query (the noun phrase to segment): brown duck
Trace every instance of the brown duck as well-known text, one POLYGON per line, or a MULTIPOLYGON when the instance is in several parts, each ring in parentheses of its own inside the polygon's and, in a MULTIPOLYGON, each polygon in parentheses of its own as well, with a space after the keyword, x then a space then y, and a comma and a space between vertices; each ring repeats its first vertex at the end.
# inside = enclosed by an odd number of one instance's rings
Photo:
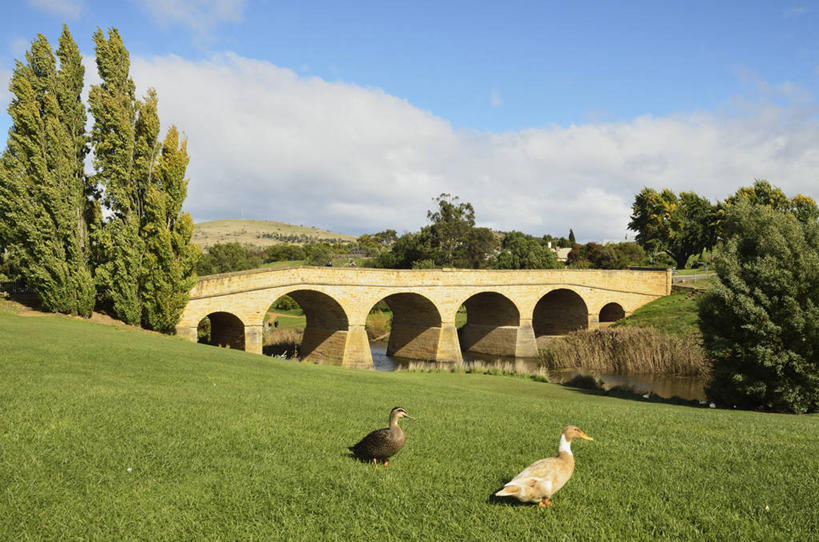
POLYGON ((405 435, 398 423, 399 419, 405 417, 413 419, 403 407, 396 407, 391 410, 389 420, 389 427, 377 430, 371 432, 349 449, 354 455, 360 459, 368 461, 371 459, 376 466, 379 460, 387 467, 389 458, 402 449, 405 443, 405 435))

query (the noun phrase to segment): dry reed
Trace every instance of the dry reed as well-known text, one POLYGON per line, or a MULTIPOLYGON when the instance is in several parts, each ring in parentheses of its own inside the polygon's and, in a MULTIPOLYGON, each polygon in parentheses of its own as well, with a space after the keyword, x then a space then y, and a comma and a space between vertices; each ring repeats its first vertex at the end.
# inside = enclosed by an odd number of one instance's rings
POLYGON ((550 341, 540 352, 540 362, 548 369, 581 368, 602 373, 631 373, 691 376, 709 376, 711 367, 700 343, 695 337, 678 337, 662 334, 651 328, 609 328, 601 330, 576 332, 550 341))
POLYGON ((275 328, 269 328, 265 330, 263 337, 263 352, 265 355, 285 357, 289 359, 294 358, 298 356, 298 350, 302 341, 303 332, 291 329, 287 330, 275 328))

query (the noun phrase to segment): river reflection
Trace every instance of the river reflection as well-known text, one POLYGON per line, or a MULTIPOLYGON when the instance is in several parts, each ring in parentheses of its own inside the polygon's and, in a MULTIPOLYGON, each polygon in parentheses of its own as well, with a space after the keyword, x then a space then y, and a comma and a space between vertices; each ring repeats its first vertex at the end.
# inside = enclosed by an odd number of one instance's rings
MULTIPOLYGON (((468 367, 476 363, 487 369, 497 369, 525 374, 539 374, 547 376, 552 383, 563 383, 578 375, 589 375, 597 377, 607 390, 615 386, 627 386, 640 393, 651 393, 665 398, 678 397, 691 400, 705 400, 704 386, 706 381, 701 377, 694 377, 640 374, 603 374, 583 369, 564 369, 547 371, 538 365, 537 360, 517 358, 499 358, 495 356, 484 356, 463 352, 464 365, 468 367)), ((413 369, 436 368, 436 363, 395 358, 386 355, 386 343, 370 343, 374 367, 378 371, 391 371, 413 369)))

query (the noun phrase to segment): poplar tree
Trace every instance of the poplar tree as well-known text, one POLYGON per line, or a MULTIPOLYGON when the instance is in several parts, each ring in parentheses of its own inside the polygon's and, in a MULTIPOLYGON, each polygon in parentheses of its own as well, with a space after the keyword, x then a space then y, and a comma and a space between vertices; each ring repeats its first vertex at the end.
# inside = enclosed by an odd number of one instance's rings
MULTIPOLYGON (((129 55, 117 30, 111 28, 108 40, 99 28, 93 36, 96 47, 96 61, 101 83, 91 87, 89 94, 89 106, 95 122, 92 131, 92 140, 97 181, 104 189, 104 204, 112 213, 97 237, 99 261, 96 271, 96 278, 102 300, 109 305, 116 317, 129 324, 139 324, 141 320, 141 298, 139 290, 139 280, 142 275, 143 244, 140 235, 135 168, 137 140, 137 113, 140 108, 135 96, 135 86, 129 75, 129 55)), ((143 133, 138 136, 143 148, 149 137, 143 131, 153 123, 141 122, 143 133)))
POLYGON ((45 36, 38 35, 25 57, 27 62, 17 62, 9 87, 14 97, 9 107, 12 124, 0 171, 0 234, 12 259, 30 288, 38 295, 44 308, 51 311, 89 316, 94 306, 94 285, 89 267, 87 238, 85 225, 87 184, 82 163, 88 146, 84 129, 85 110, 80 99, 84 73, 78 49, 65 26, 59 44, 60 67, 45 36))
POLYGON ((129 55, 117 30, 111 28, 108 39, 100 29, 94 34, 98 69, 102 84, 92 87, 89 96, 90 107, 95 120, 92 136, 98 180, 105 189, 104 203, 111 213, 98 238, 102 260, 96 274, 104 301, 109 303, 116 316, 125 322, 167 332, 172 331, 187 301, 187 294, 195 282, 195 268, 199 252, 191 243, 193 224, 190 216, 180 211, 187 192, 185 173, 188 161, 185 141, 180 146, 177 128, 171 127, 164 143, 160 143, 156 92, 150 88, 143 100, 136 100, 134 84, 129 75, 129 55))
POLYGON ((199 249, 191 243, 193 232, 193 221, 190 215, 181 211, 187 192, 186 168, 189 160, 186 139, 179 143, 178 128, 171 126, 162 145, 162 151, 155 168, 154 182, 148 186, 145 199, 145 212, 142 231, 146 249, 141 288, 143 292, 144 308, 142 326, 164 332, 172 332, 188 300, 188 293, 196 282, 195 270, 199 256, 199 249))

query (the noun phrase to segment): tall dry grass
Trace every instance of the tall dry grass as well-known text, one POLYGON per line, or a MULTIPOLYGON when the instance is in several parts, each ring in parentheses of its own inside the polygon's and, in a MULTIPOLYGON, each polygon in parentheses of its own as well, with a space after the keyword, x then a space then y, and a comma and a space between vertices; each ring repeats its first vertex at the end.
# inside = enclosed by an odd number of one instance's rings
POLYGON ((293 358, 298 357, 298 350, 302 341, 303 332, 291 329, 269 328, 265 330, 263 337, 263 354, 271 356, 279 356, 288 358, 293 358))
POLYGON ((711 368, 701 345, 695 337, 679 337, 662 334, 651 328, 608 328, 602 330, 580 331, 552 340, 540 352, 540 362, 548 369, 582 368, 603 373, 634 373, 691 376, 709 376, 711 368))

